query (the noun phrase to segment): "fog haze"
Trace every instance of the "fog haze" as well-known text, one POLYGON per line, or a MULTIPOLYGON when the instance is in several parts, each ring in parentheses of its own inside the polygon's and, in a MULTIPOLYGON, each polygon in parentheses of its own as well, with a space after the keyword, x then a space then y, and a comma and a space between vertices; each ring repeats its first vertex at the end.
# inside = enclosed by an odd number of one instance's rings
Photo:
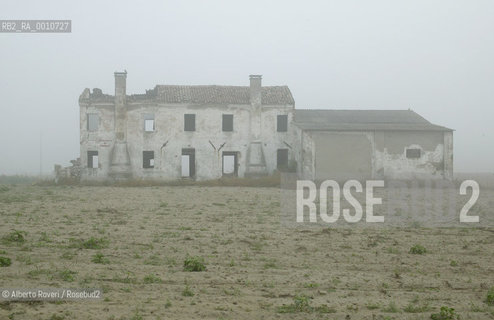
POLYGON ((294 97, 296 108, 345 109, 412 109, 433 123, 455 129, 454 138, 455 172, 494 172, 494 5, 493 1, 448 1, 113 1, 2 1, 0 19, 72 19, 72 34, 0 34, 0 174, 38 174, 40 170, 40 140, 42 152, 42 170, 44 174, 52 173, 54 163, 69 165, 69 160, 79 157, 79 113, 78 98, 84 88, 101 88, 104 93, 114 94, 113 72, 127 70, 127 94, 142 93, 158 84, 200 84, 249 85, 248 74, 263 74, 263 85, 288 85, 294 97))

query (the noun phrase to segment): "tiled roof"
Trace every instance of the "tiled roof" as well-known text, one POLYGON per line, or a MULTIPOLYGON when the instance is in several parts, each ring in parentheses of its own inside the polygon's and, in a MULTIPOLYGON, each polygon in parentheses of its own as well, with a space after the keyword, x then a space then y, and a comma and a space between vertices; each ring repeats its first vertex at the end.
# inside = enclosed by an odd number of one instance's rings
POLYGON ((453 131, 451 129, 433 124, 411 110, 309 110, 295 110, 295 124, 304 130, 313 131, 319 130, 348 131, 379 130, 426 131, 453 131))
MULTIPOLYGON (((146 90, 146 94, 134 94, 126 96, 129 102, 150 101, 154 101, 160 103, 215 104, 250 104, 250 88, 247 86, 229 86, 207 85, 184 86, 182 85, 157 85, 154 89, 146 90)), ((288 86, 264 86, 262 89, 262 104, 267 105, 294 105, 294 100, 288 86)), ((115 96, 111 95, 103 94, 100 89, 94 89, 92 93, 88 90, 83 92, 79 101, 106 102, 112 102, 115 96)))
MULTIPOLYGON (((247 86, 219 86, 215 85, 193 86, 169 85, 158 85, 155 90, 157 90, 157 100, 164 103, 208 103, 231 104, 250 104, 250 88, 247 86)), ((262 103, 274 105, 295 104, 288 86, 268 86, 262 88, 262 103)))

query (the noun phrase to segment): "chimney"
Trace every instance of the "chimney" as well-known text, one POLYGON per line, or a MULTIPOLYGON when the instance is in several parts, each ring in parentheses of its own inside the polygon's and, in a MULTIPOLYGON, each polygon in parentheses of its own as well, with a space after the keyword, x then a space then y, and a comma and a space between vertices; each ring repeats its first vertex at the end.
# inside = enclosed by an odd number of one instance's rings
POLYGON ((250 100, 251 104, 260 105, 262 104, 261 96, 262 94, 262 75, 250 75, 250 100))
POLYGON ((125 71, 123 72, 114 72, 115 82, 115 95, 114 99, 115 107, 115 130, 117 141, 126 141, 126 80, 127 72, 125 71))
POLYGON ((116 72, 114 73, 115 81, 115 97, 124 97, 125 99, 126 91, 126 82, 127 72, 125 71, 123 72, 116 72))

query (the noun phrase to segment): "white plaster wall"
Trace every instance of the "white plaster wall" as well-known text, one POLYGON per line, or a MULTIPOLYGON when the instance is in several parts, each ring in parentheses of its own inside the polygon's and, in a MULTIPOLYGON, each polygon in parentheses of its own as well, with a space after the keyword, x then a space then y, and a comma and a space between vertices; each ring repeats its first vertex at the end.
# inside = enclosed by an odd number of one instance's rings
MULTIPOLYGON (((151 102, 147 103, 127 103, 127 143, 133 176, 139 178, 172 180, 181 178, 181 156, 183 148, 195 148, 196 180, 216 179, 222 177, 222 151, 238 151, 238 175, 243 178, 246 168, 247 152, 251 140, 250 119, 251 105, 221 105, 159 104, 151 102), (155 168, 144 169, 142 162, 142 151, 154 151, 155 159, 155 168), (184 114, 196 114, 196 131, 190 132, 184 131, 184 114), (222 132, 222 114, 233 114, 233 132, 222 132), (144 119, 146 114, 154 114, 155 124, 155 132, 144 132, 144 119)), ((115 123, 114 107, 112 103, 96 105, 81 104, 80 110, 81 122, 81 159, 83 166, 87 165, 87 150, 95 150, 99 152, 100 169, 83 169, 83 179, 105 179, 108 175, 113 144, 115 136, 114 131, 115 123), (87 132, 86 113, 99 113, 100 123, 98 132, 87 132)), ((275 106, 263 105, 261 110, 261 130, 260 139, 262 143, 268 173, 273 173, 277 164, 277 148, 289 148, 289 159, 295 159, 295 131, 291 125, 293 117, 293 106, 275 106), (278 114, 288 114, 288 132, 277 132, 276 127, 278 114)))
MULTIPOLYGON (((436 179, 449 178, 452 174, 452 132, 429 132, 425 131, 413 132, 395 132, 370 131, 366 132, 358 132, 358 134, 364 134, 369 140, 372 146, 372 179, 436 179), (418 148, 422 150, 420 159, 407 159, 406 154, 406 148, 418 148)), ((302 164, 300 170, 300 176, 305 179, 315 179, 317 170, 317 165, 315 160, 315 156, 318 147, 314 141, 314 136, 318 132, 304 131, 300 130, 300 155, 302 164)), ((351 132, 340 133, 337 134, 356 134, 351 132)))

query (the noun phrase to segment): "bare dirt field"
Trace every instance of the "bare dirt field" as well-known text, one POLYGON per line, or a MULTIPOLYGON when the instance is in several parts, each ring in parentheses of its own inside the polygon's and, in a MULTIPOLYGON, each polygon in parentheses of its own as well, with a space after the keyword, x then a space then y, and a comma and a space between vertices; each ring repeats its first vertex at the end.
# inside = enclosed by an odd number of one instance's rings
MULTIPOLYGON (((456 319, 456 314, 463 319, 494 319, 494 307, 489 304, 488 292, 494 285, 494 233, 492 228, 406 228, 365 229, 316 227, 299 229, 284 227, 280 222, 280 190, 274 188, 223 187, 63 187, 11 186, 0 189, 0 256, 10 259, 0 270, 1 288, 102 288, 104 297, 98 301, 0 302, 0 319, 305 319, 431 319, 431 315, 437 314, 436 319, 456 319), (192 267, 203 271, 191 272, 183 268, 186 260, 191 261, 192 267), (440 315, 440 307, 455 308, 446 310, 440 315)), ((483 205, 484 214, 492 214, 494 191, 490 189, 491 194, 483 205)))

